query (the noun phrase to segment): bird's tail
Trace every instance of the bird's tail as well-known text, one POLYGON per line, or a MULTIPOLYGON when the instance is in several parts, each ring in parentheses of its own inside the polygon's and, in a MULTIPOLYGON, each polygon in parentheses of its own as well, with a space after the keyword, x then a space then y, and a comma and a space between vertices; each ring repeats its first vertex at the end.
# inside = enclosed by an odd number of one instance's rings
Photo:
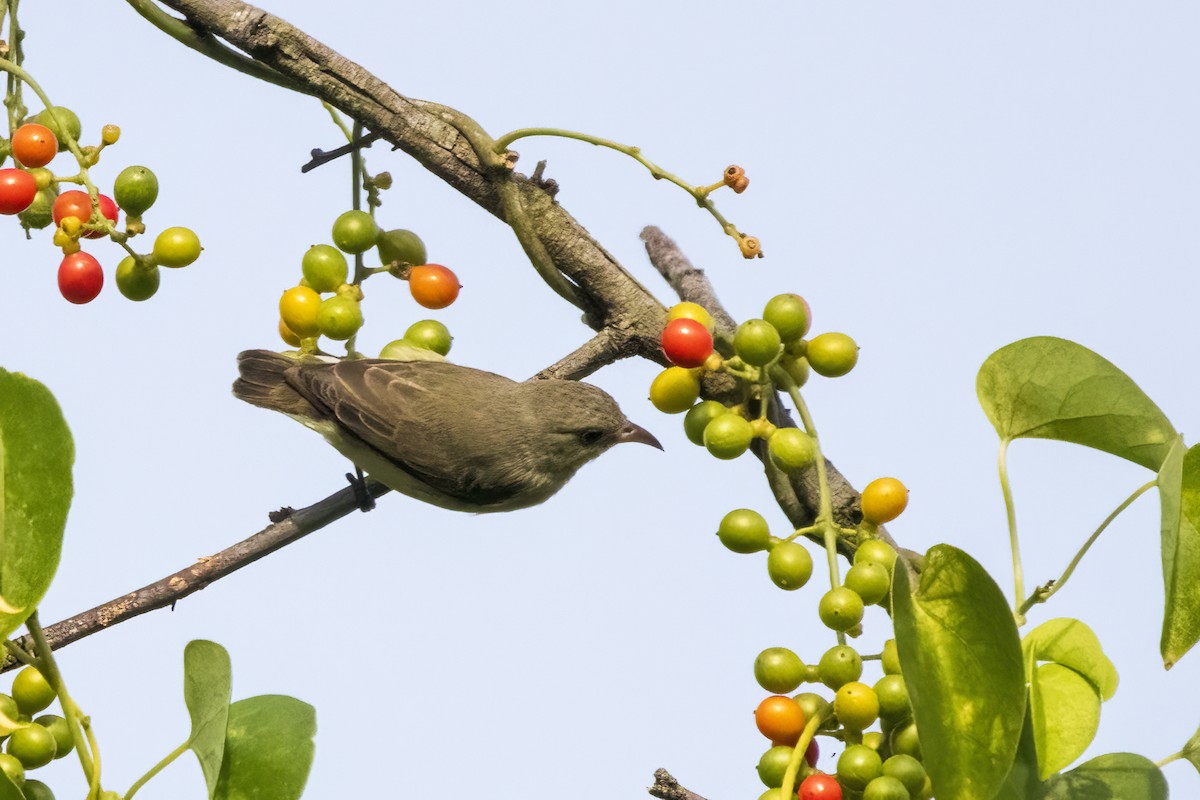
POLYGON ((298 364, 294 358, 267 350, 247 350, 238 355, 239 378, 233 383, 232 389, 236 397, 250 404, 302 418, 314 419, 322 416, 312 404, 296 391, 286 378, 285 372, 298 364))

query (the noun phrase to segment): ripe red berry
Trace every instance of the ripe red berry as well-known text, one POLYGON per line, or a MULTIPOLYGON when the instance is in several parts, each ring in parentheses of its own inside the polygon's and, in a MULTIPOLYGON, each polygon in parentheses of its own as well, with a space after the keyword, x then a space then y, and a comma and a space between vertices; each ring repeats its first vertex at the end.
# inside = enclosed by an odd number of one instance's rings
POLYGON ((20 169, 8 168, 0 170, 0 214, 8 215, 17 214, 23 211, 31 205, 37 193, 36 181, 32 175, 20 169))
POLYGON ((81 251, 66 256, 61 263, 58 272, 58 281, 60 292, 65 299, 76 304, 86 304, 100 294, 104 279, 102 267, 94 257, 87 253, 81 251))
POLYGON ((667 323, 662 335, 662 348, 667 357, 673 364, 687 368, 701 367, 713 350, 713 342, 712 335, 704 325, 694 319, 678 318, 667 323))

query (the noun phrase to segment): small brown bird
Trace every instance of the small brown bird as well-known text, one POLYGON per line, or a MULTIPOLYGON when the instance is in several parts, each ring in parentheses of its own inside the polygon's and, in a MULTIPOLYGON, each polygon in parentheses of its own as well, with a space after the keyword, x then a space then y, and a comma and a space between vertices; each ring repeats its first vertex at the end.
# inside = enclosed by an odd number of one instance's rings
POLYGON ((332 362, 251 349, 238 355, 239 377, 233 384, 234 395, 248 403, 286 414, 317 432, 372 478, 404 494, 447 509, 472 512, 508 511, 540 504, 561 489, 580 467, 620 442, 639 442, 663 449, 653 435, 627 419, 611 396, 593 385, 573 381, 547 380, 519 383, 496 374, 444 362, 361 359, 332 362))

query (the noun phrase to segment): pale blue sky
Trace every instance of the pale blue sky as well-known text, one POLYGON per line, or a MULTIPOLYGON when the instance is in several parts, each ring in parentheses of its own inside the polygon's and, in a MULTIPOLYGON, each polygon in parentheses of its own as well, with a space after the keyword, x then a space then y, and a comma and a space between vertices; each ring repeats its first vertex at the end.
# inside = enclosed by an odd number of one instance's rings
MULTIPOLYGON (((817 330, 845 330, 863 347, 858 370, 805 391, 828 453, 857 486, 889 473, 911 486, 911 508, 891 532, 915 550, 946 540, 973 552, 1011 593, 1004 519, 995 471, 995 437, 974 398, 974 372, 993 349, 1023 336, 1048 333, 1080 341, 1126 369, 1184 432, 1195 430, 1194 316, 1200 207, 1198 7, 1190 3, 814 4, 676 2, 383 4, 264 3, 408 94, 459 107, 495 134, 530 125, 560 125, 642 146, 647 156, 695 183, 715 181, 728 162, 745 166, 751 190, 715 197, 729 219, 761 238, 767 258, 750 263, 688 197, 622 156, 572 141, 523 140, 521 170, 546 157, 562 203, 628 268, 669 302, 636 236, 644 224, 660 224, 712 278, 734 317, 755 317, 772 294, 796 290, 811 301, 817 330)), ((793 595, 773 588, 760 557, 727 554, 711 535, 724 512, 748 504, 784 531, 755 461, 715 462, 644 400, 656 366, 633 361, 593 377, 668 448, 621 447, 587 468, 543 508, 474 518, 389 495, 376 512, 342 521, 180 603, 67 648, 60 657, 73 693, 95 722, 110 784, 121 791, 187 734, 181 687, 182 646, 191 638, 215 638, 232 652, 235 697, 282 691, 317 706, 319 735, 309 795, 557 797, 566 784, 586 798, 640 798, 660 765, 712 800, 758 797, 754 765, 765 746, 750 717, 761 695, 750 668, 760 648, 783 644, 814 661, 834 640, 815 618, 820 579, 793 595)), ((123 2, 26 4, 28 66, 55 100, 77 110, 91 139, 110 121, 124 134, 94 173, 103 182, 134 162, 156 170, 162 189, 147 225, 195 227, 207 249, 197 265, 168 275, 153 301, 135 306, 110 287, 92 306, 72 307, 57 295, 49 234, 25 242, 14 222, 0 226, 7 302, 0 320, 0 365, 39 377, 59 396, 78 441, 77 490, 60 573, 41 614, 51 622, 155 580, 260 529, 272 508, 306 505, 341 487, 345 461, 292 421, 237 402, 228 391, 239 349, 275 346, 275 301, 350 198, 345 165, 299 174, 310 148, 336 146, 339 136, 318 104, 219 68, 153 31, 123 2)), ((379 219, 421 233, 434 260, 454 267, 465 287, 457 304, 439 316, 455 333, 453 360, 522 379, 587 338, 576 313, 539 282, 508 229, 397 154, 376 144, 368 164, 396 176, 379 219)), ((1129 749, 1157 759, 1177 750, 1200 724, 1200 654, 1164 674, 1156 656, 1162 600, 1155 496, 1143 498, 1105 534, 1070 585, 1031 620, 1077 615, 1094 627, 1123 678, 1091 754, 1129 749)), ((1056 576, 1084 537, 1148 474, 1129 463, 1063 445, 1020 442, 1010 456, 1030 584, 1056 576)), ((401 284, 367 283, 365 347, 376 349, 423 316, 401 284)), ((138 795, 147 799, 202 796, 200 770, 183 760, 138 795)), ((1175 797, 1200 796, 1200 780, 1186 763, 1166 768, 1175 797)), ((61 797, 75 793, 76 765, 59 763, 49 775, 61 797)), ((861 649, 878 648, 887 619, 871 611, 861 649)), ((90 251, 115 266, 117 248, 100 242, 90 251)))

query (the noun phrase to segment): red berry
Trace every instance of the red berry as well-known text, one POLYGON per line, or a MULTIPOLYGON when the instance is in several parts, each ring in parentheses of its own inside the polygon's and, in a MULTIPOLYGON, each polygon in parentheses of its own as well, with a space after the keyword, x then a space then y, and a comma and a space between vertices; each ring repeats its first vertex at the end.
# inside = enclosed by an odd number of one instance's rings
MULTIPOLYGON (((63 219, 70 216, 76 217, 83 223, 87 223, 91 217, 92 211, 91 199, 88 193, 80 190, 73 190, 62 193, 54 202, 52 208, 52 216, 55 226, 60 225, 63 219)), ((101 213, 106 218, 115 223, 118 217, 118 211, 116 203, 110 198, 100 193, 98 200, 101 213)), ((102 238, 105 234, 100 231, 89 231, 83 234, 87 238, 102 238)))
POLYGON ((104 279, 102 267, 94 257, 81 251, 66 256, 61 263, 58 272, 58 283, 62 296, 70 302, 77 304, 84 304, 90 302, 100 293, 104 279))
POLYGON ((821 773, 816 773, 808 776, 799 786, 799 800, 842 800, 842 789, 834 776, 821 773))
POLYGON ((32 204, 37 192, 36 182, 32 175, 20 169, 7 168, 0 170, 0 214, 10 215, 22 212, 32 204))
POLYGON ((667 357, 673 364, 687 368, 701 367, 713 350, 713 342, 712 335, 704 325, 694 320, 685 318, 677 318, 667 323, 662 335, 662 348, 667 357))

